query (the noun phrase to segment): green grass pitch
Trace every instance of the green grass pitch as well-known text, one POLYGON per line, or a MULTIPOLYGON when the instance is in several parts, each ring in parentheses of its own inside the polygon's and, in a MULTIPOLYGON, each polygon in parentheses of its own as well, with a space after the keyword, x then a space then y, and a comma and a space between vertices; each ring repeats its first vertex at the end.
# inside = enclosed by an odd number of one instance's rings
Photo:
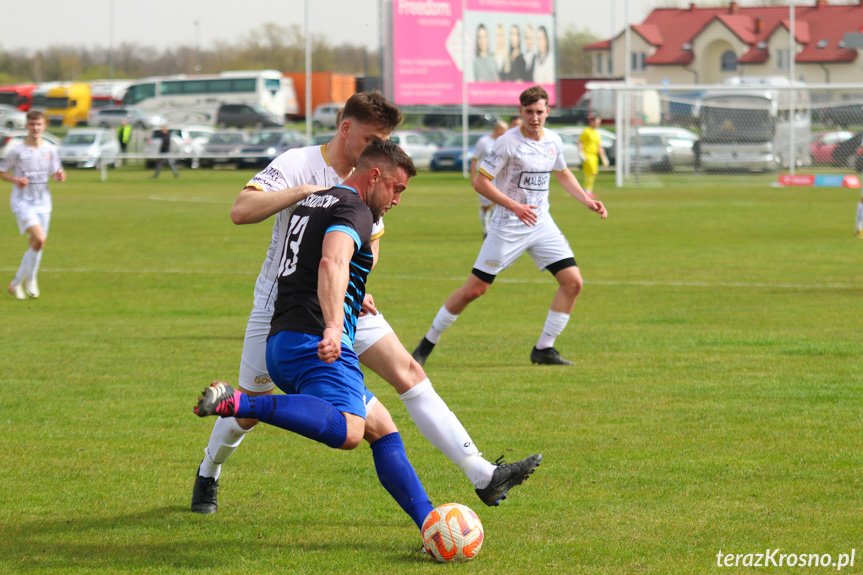
MULTIPOLYGON (((201 517, 188 511, 193 477, 212 425, 191 413, 199 391, 214 378, 235 381, 254 281, 270 238, 271 222, 241 227, 230 223, 229 207, 252 172, 183 170, 179 179, 130 167, 111 172, 103 184, 95 171, 69 171, 69 182, 53 185, 54 213, 40 276, 40 300, 0 299, 0 503, 0 572, 28 574, 347 573, 461 573, 698 574, 747 570, 717 567, 717 553, 810 553, 839 555, 857 549, 853 573, 861 573, 863 489, 863 242, 852 235, 858 189, 777 189, 756 178, 720 178, 717 183, 613 189, 606 173, 596 185, 611 214, 604 222, 553 185, 551 212, 571 243, 586 282, 568 327, 555 346, 578 365, 568 368, 534 367, 528 362, 556 285, 525 256, 449 329, 425 369, 488 459, 544 453, 543 465, 498 508, 483 507, 466 478, 418 434, 393 390, 374 375, 367 383, 389 408, 403 434, 409 456, 435 503, 461 502, 477 511, 485 525, 486 543, 475 562, 443 567, 420 556, 417 530, 378 484, 368 447, 342 453, 261 424, 222 470, 219 513, 201 517)), ((387 218, 379 265, 368 288, 408 349, 412 350, 446 297, 467 276, 481 243, 476 196, 458 175, 422 172, 387 218)), ((0 270, 10 281, 26 246, 7 207, 0 214, 0 270)), ((771 567, 770 573, 833 572, 835 568, 771 567)))

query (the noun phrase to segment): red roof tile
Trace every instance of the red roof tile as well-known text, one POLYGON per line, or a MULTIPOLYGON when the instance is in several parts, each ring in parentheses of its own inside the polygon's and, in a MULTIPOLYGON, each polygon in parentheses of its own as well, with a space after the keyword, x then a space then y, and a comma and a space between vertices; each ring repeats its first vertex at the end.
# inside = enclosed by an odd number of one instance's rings
MULTIPOLYGON (((646 61, 648 65, 686 64, 693 59, 692 51, 684 50, 684 45, 696 41, 698 35, 717 19, 750 48, 740 59, 740 63, 753 63, 764 62, 769 56, 769 51, 756 49, 759 41, 768 42, 771 35, 780 28, 790 29, 789 8, 784 6, 738 7, 734 14, 727 6, 719 8, 661 8, 653 10, 641 24, 634 25, 632 29, 657 49, 646 61)), ((863 5, 817 5, 813 2, 811 6, 795 6, 795 38, 803 47, 796 57, 797 62, 842 62, 855 61, 858 51, 839 47, 839 43, 846 32, 856 32, 863 29, 863 5)), ((585 49, 609 49, 611 40, 589 44, 585 49)))

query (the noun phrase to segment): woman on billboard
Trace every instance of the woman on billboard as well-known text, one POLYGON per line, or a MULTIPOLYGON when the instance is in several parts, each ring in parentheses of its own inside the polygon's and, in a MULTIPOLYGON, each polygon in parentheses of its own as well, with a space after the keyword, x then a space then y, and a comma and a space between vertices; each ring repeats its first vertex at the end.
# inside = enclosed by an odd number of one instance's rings
POLYGON ((488 32, 483 24, 479 24, 476 34, 476 47, 474 65, 474 82, 497 82, 499 79, 494 56, 489 52, 489 43, 488 32))
POLYGON ((545 26, 539 26, 537 30, 537 55, 534 64, 534 81, 538 84, 553 84, 555 80, 554 60, 550 52, 550 47, 548 35, 545 26))

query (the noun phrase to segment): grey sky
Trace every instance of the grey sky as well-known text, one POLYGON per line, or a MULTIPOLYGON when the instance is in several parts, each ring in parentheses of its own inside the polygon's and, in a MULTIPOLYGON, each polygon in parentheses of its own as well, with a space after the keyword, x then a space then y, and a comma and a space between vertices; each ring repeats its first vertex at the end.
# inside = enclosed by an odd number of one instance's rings
MULTIPOLYGON (((35 10, 32 3, 11 0, 3 6, 4 31, 0 35, 0 47, 5 50, 25 49, 34 50, 49 46, 64 45, 107 48, 111 43, 109 7, 113 5, 113 45, 129 42, 160 49, 182 45, 195 46, 197 33, 201 49, 212 47, 217 40, 235 43, 252 34, 264 23, 271 22, 284 26, 304 23, 304 0, 151 0, 144 2, 129 0, 43 0, 35 10)), ((326 34, 333 44, 349 43, 376 47, 378 42, 378 0, 313 0, 310 12, 312 34, 326 34)), ((606 38, 624 26, 625 0, 557 0, 558 32, 568 29, 588 30, 600 38, 606 38)), ((657 0, 629 0, 631 19, 638 22, 644 19, 657 0)))

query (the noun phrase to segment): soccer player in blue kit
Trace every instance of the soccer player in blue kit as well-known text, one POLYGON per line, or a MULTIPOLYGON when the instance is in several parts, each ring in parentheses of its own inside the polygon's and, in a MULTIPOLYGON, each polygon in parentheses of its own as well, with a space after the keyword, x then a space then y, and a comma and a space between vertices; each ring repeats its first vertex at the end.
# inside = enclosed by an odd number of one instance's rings
POLYGON ((365 386, 353 342, 365 295, 365 282, 374 258, 370 245, 373 223, 399 202, 402 193, 416 172, 410 159, 394 142, 374 141, 361 154, 355 171, 340 185, 312 195, 300 203, 293 212, 279 254, 278 291, 266 353, 268 372, 285 395, 248 396, 219 381, 204 390, 195 411, 199 416, 213 415, 257 419, 338 449, 355 449, 364 439, 370 443, 380 482, 419 527, 433 507, 409 461, 399 434, 389 414, 376 416, 377 427, 366 426, 367 413, 386 409, 365 386))

